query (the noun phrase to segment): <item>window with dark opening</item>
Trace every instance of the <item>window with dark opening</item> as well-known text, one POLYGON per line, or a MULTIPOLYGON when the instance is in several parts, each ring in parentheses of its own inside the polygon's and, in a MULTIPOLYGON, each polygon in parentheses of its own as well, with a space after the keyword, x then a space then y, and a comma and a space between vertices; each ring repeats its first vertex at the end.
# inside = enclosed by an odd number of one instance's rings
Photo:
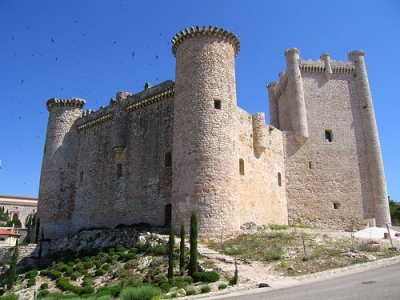
POLYGON ((278 172, 278 186, 282 186, 282 181, 281 174, 282 173, 278 172))
POLYGON ((83 181, 84 172, 82 170, 80 173, 80 182, 84 182, 83 181))
POLYGON ((332 130, 325 130, 325 139, 329 141, 330 142, 332 142, 333 137, 332 130))
POLYGON ((244 175, 244 160, 240 158, 239 161, 239 170, 241 175, 244 175))
POLYGON ((165 208, 164 215, 164 224, 165 226, 169 226, 171 222, 172 218, 172 205, 170 204, 166 204, 164 210, 165 208))
POLYGON ((311 160, 308 164, 308 168, 311 169, 312 169, 312 164, 311 160))
POLYGON ((217 109, 221 109, 221 100, 214 100, 214 108, 217 109))
POLYGON ((333 204, 333 208, 335 209, 339 209, 340 205, 340 203, 336 202, 334 203, 333 204))
POLYGON ((122 175, 122 164, 117 164, 117 177, 121 177, 122 175))
POLYGON ((172 165, 172 156, 171 152, 166 152, 165 155, 165 167, 171 167, 172 165))

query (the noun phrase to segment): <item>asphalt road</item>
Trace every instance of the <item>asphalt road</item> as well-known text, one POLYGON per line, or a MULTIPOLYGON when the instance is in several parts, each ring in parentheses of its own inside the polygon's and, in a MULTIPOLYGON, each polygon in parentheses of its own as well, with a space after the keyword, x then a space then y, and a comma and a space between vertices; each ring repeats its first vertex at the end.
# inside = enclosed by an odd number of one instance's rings
POLYGON ((301 300, 335 300, 340 299, 363 300, 375 300, 379 299, 390 300, 400 300, 400 263, 399 262, 353 274, 333 278, 315 282, 307 283, 282 289, 265 288, 259 289, 255 289, 254 292, 249 291, 240 295, 227 295, 222 298, 229 299, 251 300, 255 299, 282 300, 292 299, 301 300))

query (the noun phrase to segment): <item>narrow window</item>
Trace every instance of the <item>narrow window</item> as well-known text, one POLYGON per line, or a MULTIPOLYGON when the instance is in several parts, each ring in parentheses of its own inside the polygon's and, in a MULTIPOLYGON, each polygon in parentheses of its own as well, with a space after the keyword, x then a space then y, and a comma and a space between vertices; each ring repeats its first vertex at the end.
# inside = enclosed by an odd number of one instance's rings
POLYGON ((311 160, 308 164, 308 168, 311 169, 312 169, 312 164, 311 160))
POLYGON ((214 108, 217 109, 221 109, 221 100, 214 100, 214 108))
POLYGON ((282 173, 278 172, 278 186, 282 186, 282 181, 281 174, 282 173))
POLYGON ((240 158, 239 161, 239 170, 241 175, 244 175, 244 160, 240 158))
POLYGON ((80 173, 80 182, 84 182, 83 181, 84 172, 82 170, 80 173))
POLYGON ((122 175, 122 164, 117 164, 117 177, 121 177, 122 175))
POLYGON ((325 139, 329 141, 330 142, 332 142, 333 137, 332 130, 325 130, 325 139))
POLYGON ((165 155, 165 167, 171 167, 172 165, 172 157, 171 152, 166 152, 165 155))
POLYGON ((336 209, 334 210, 339 209, 340 205, 340 203, 336 202, 334 203, 333 204, 333 208, 336 209))
POLYGON ((19 218, 18 214, 13 214, 12 220, 19 220, 19 218))
POLYGON ((172 206, 171 204, 167 204, 166 206, 165 204, 164 212, 165 216, 164 214, 164 224, 165 226, 169 226, 171 222, 172 218, 172 206))

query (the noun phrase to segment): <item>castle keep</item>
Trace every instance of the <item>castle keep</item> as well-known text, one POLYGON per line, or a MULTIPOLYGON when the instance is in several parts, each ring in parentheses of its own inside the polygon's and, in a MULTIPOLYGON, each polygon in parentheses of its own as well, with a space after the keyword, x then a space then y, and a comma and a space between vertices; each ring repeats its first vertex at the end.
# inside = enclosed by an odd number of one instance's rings
POLYGON ((182 222, 187 227, 192 209, 198 212, 200 235, 219 236, 231 233, 247 222, 259 224, 299 224, 342 227, 356 226, 365 219, 375 218, 377 226, 383 226, 390 221, 386 187, 378 135, 363 53, 357 50, 348 54, 349 62, 336 62, 326 52, 316 61, 300 60, 300 51, 294 48, 285 51, 287 70, 280 73, 279 81, 268 84, 270 124, 266 124, 264 113, 251 114, 236 106, 235 58, 241 47, 237 36, 226 30, 211 26, 186 29, 174 36, 172 51, 176 58, 176 81, 166 81, 153 87, 147 83, 143 91, 134 94, 119 92, 109 105, 96 111, 89 110, 83 111, 84 100, 75 98, 68 100, 51 99, 46 102, 49 117, 41 176, 37 216, 46 238, 52 238, 76 232, 83 228, 106 227, 144 222, 156 225, 165 225, 171 222, 178 231, 182 222))

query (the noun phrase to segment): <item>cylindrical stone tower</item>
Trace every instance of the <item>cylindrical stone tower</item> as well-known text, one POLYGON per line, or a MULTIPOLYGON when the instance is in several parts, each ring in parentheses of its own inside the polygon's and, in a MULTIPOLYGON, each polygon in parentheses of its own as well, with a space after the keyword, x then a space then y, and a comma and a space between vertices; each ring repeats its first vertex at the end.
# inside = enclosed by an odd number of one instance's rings
POLYGON ((367 156, 369 175, 371 186, 374 215, 366 217, 375 217, 377 226, 385 226, 386 224, 391 222, 385 177, 382 158, 378 133, 368 79, 365 63, 363 51, 355 51, 348 53, 349 61, 352 61, 355 65, 355 79, 358 97, 360 104, 361 115, 365 142, 365 147, 367 156))
POLYGON ((71 218, 76 190, 76 169, 79 140, 77 130, 73 124, 82 114, 82 108, 86 102, 83 99, 61 100, 53 98, 47 101, 46 105, 49 112, 49 116, 40 182, 38 202, 37 219, 40 219, 40 233, 43 229, 44 238, 53 238, 68 234, 72 231, 71 218))
POLYGON ((290 98, 291 102, 290 107, 293 130, 294 130, 296 139, 301 144, 305 143, 308 139, 308 129, 303 86, 299 64, 299 59, 300 51, 295 48, 291 48, 287 50, 286 49, 285 54, 287 66, 286 74, 288 77, 288 84, 290 87, 290 98))
POLYGON ((191 211, 195 210, 199 216, 199 235, 216 236, 239 229, 238 196, 236 189, 236 180, 239 170, 239 163, 236 153, 235 139, 236 102, 235 59, 240 47, 238 37, 227 30, 211 27, 191 28, 177 34, 172 40, 173 44, 172 51, 176 58, 176 74, 174 112, 173 141, 172 204, 172 221, 176 230, 182 222, 188 227, 191 211))

